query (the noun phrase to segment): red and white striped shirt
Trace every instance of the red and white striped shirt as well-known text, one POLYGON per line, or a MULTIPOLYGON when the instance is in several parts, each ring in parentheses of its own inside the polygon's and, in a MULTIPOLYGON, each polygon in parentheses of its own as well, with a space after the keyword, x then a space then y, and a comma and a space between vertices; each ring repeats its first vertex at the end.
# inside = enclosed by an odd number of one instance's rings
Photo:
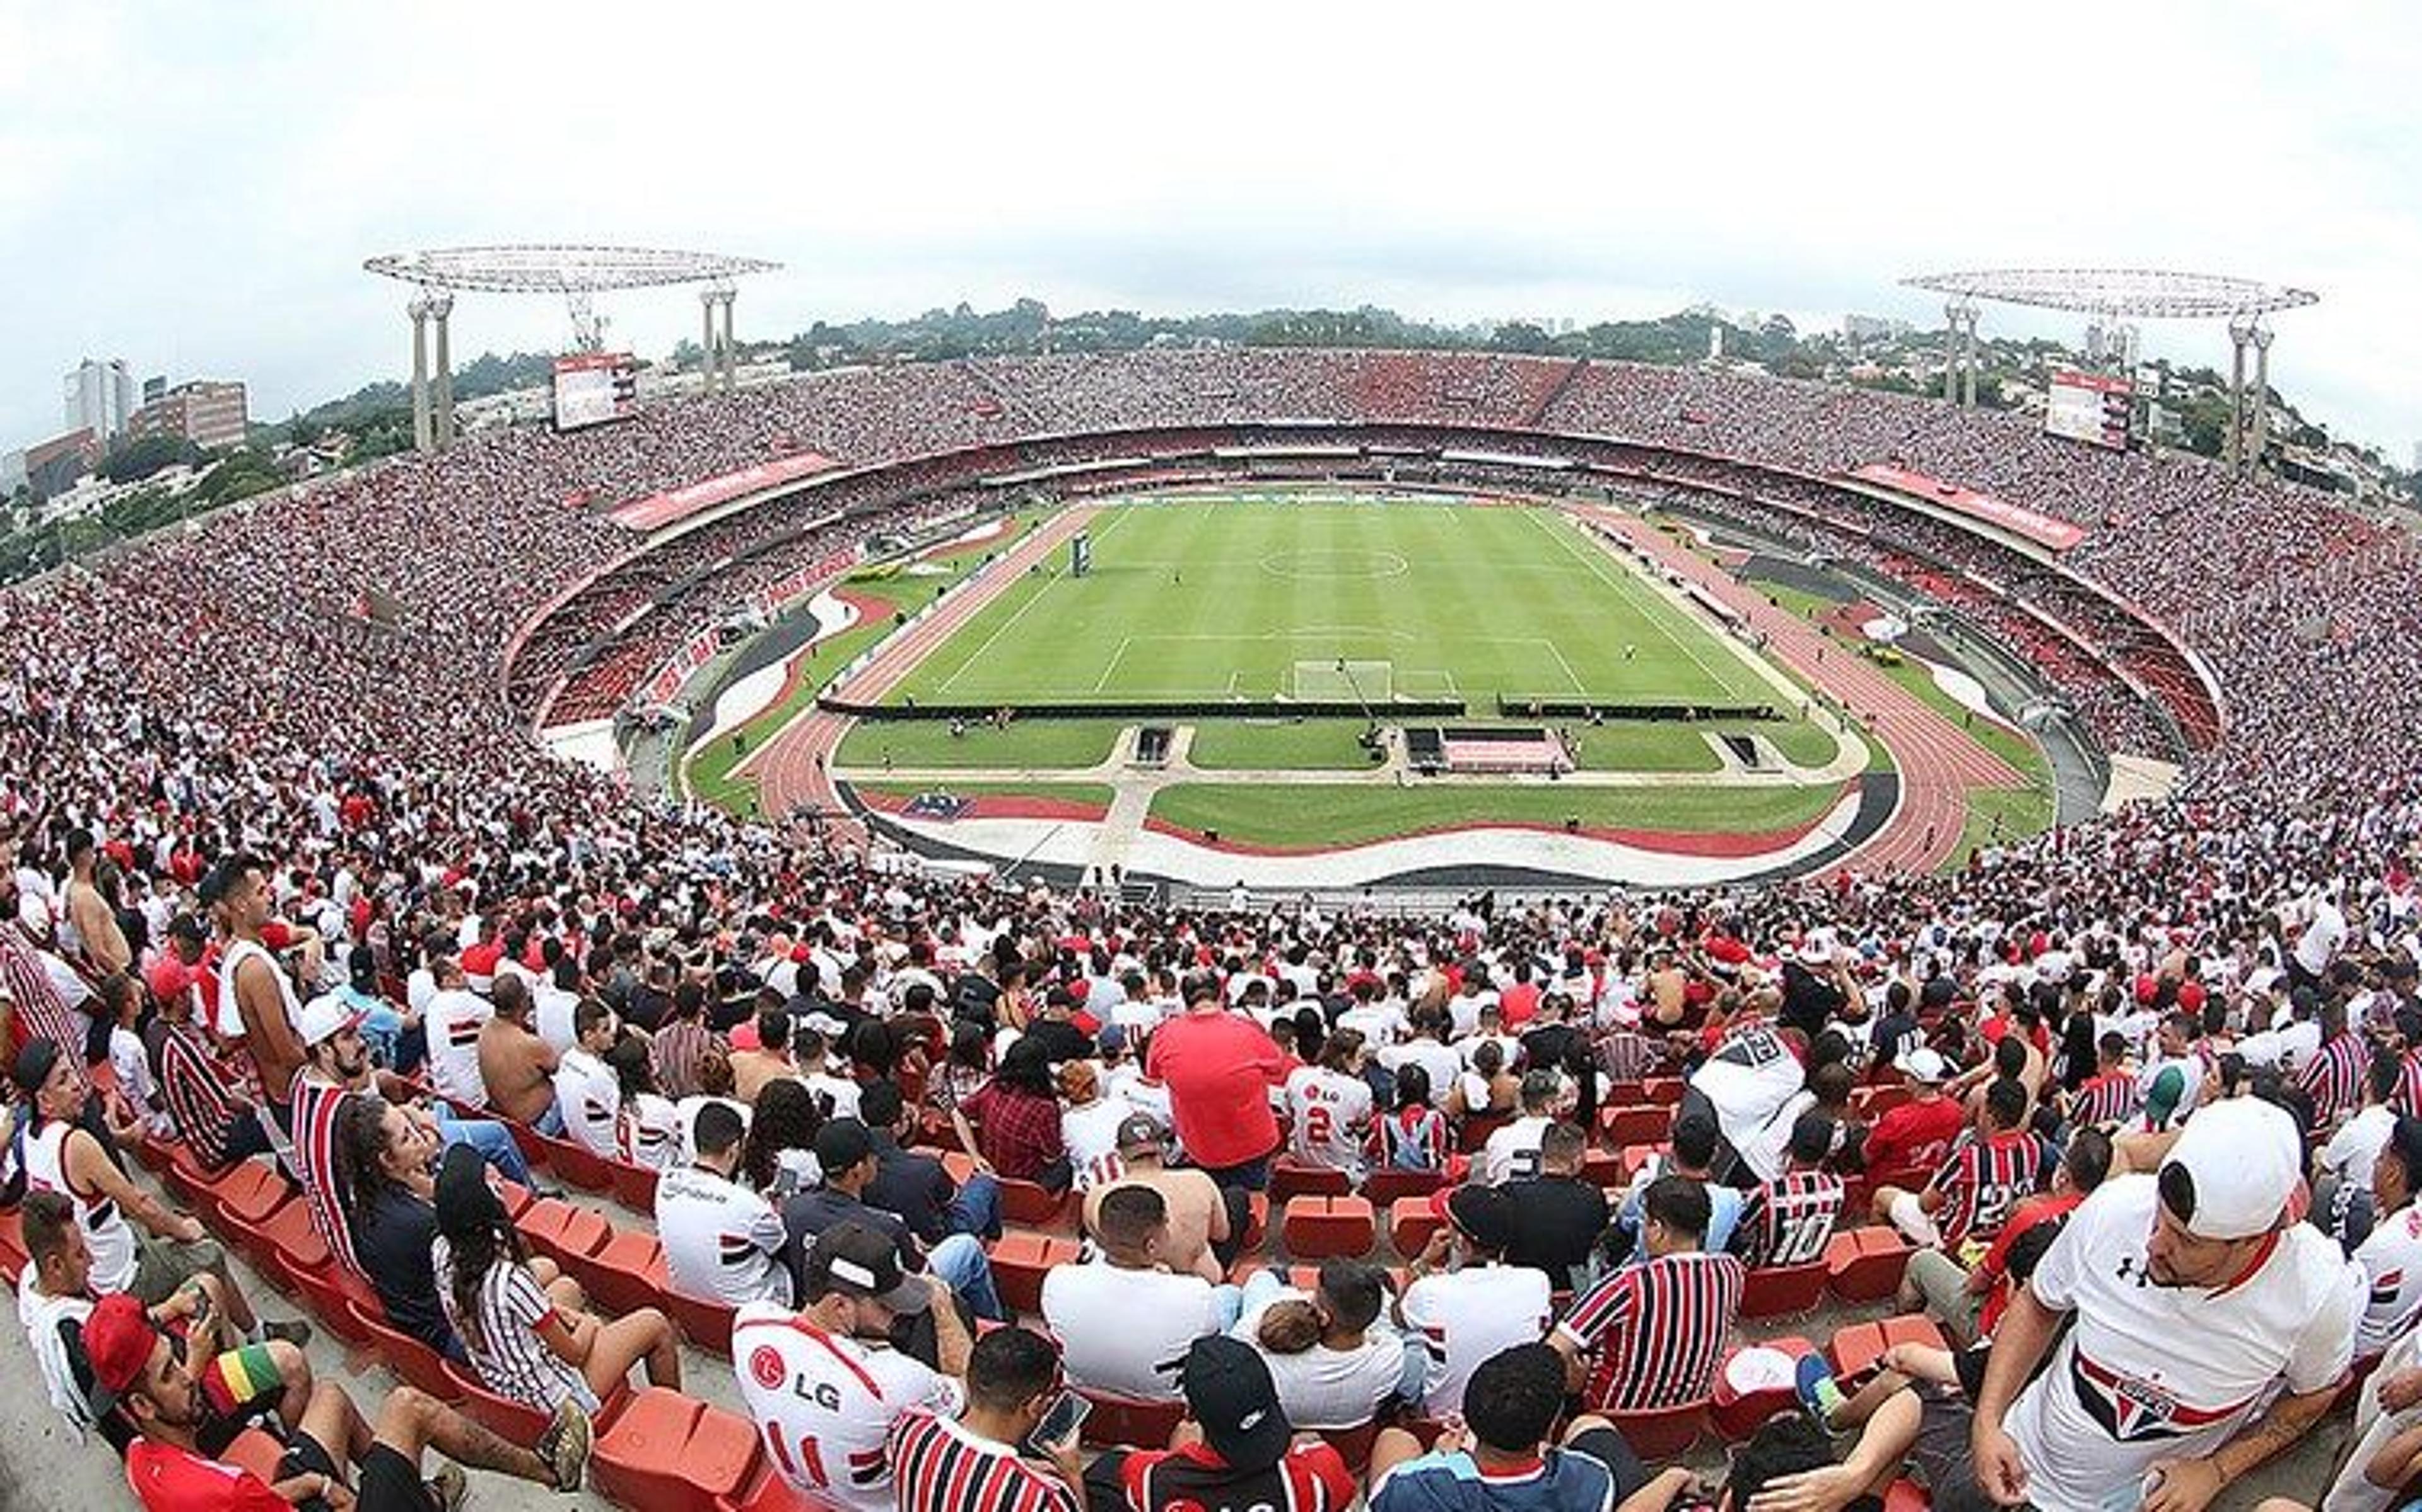
POLYGON ((2343 1114, 2351 1114, 2361 1106, 2363 1083, 2368 1053, 2361 1035, 2350 1028, 2325 1042, 2299 1079, 2301 1086, 2315 1099, 2317 1128, 2326 1129, 2343 1114))
POLYGON ((198 1030, 185 1022, 164 1022, 159 1074, 162 1094, 174 1126, 205 1169, 215 1170, 226 1163, 228 1141, 239 1108, 225 1091, 231 1079, 212 1058, 210 1048, 198 1030))
POLYGON ((891 1428, 889 1446, 899 1512, 1082 1512, 1077 1493, 1048 1471, 1021 1459, 1014 1447, 980 1438, 952 1418, 923 1411, 904 1413, 891 1428))
POLYGON ((1657 1257, 1614 1272, 1580 1299, 1557 1331, 1596 1356, 1584 1398, 1591 1411, 1633 1411, 1684 1404, 1708 1396, 1742 1296, 1746 1272, 1739 1260, 1730 1255, 1691 1252, 1657 1257))
POLYGON ((364 1273, 354 1250, 348 1216, 339 1199, 337 1157, 339 1115, 351 1092, 307 1070, 297 1075, 290 1085, 293 1167, 312 1224, 333 1255, 350 1271, 364 1273))
POLYGON ((1832 1234, 1847 1194, 1840 1177, 1821 1170, 1790 1170, 1761 1186, 1750 1195, 1736 1227, 1737 1245, 1745 1264, 1753 1269, 1807 1264, 1820 1258, 1832 1234))
POLYGON ((2406 1052, 2402 1058, 2398 1089, 2390 1105, 2398 1113, 2411 1115, 2422 1115, 2422 1046, 2406 1052))
POLYGON ((2134 1076, 2123 1070, 2098 1075, 2085 1082, 2077 1089, 2073 1121, 2081 1125, 2098 1125, 2126 1122, 2134 1116, 2139 1107, 2138 1086, 2134 1076))
POLYGON ((1972 1141, 1951 1154, 1931 1183, 1943 1198, 1935 1217, 1943 1250, 1953 1253, 1967 1240, 1989 1241, 1997 1235, 2021 1199, 2036 1192, 2041 1169, 2041 1147, 2034 1136, 2021 1129, 1998 1135, 1989 1141, 1972 1141))

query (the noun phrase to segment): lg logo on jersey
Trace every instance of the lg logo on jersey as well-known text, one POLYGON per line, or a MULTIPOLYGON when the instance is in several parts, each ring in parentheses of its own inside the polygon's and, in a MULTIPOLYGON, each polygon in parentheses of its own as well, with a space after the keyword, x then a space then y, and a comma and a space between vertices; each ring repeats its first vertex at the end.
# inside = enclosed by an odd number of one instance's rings
MULTIPOLYGON (((747 1363, 748 1371, 759 1386, 769 1391, 780 1388, 789 1378, 789 1372, 779 1352, 773 1348, 761 1346, 750 1352, 747 1363)), ((795 1395, 830 1412, 838 1412, 842 1405, 838 1387, 826 1382, 819 1382, 810 1387, 803 1377, 791 1387, 795 1395)))

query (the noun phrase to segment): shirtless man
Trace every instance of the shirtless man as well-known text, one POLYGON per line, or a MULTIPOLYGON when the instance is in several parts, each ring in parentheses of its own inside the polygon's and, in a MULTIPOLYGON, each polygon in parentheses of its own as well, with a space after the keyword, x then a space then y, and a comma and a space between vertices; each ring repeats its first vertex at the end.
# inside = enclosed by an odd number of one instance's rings
POLYGON ((71 873, 67 891, 67 915, 85 954, 99 976, 126 971, 132 963, 132 950, 116 916, 94 881, 99 855, 92 834, 79 828, 69 834, 66 847, 71 873))
POLYGON ((1162 1194, 1167 1211, 1167 1226, 1157 1257, 1172 1272, 1192 1272, 1216 1285, 1225 1279, 1225 1265, 1214 1247, 1229 1248, 1234 1226, 1222 1190, 1205 1173, 1192 1168, 1172 1169, 1163 1164, 1167 1130, 1156 1116, 1137 1113, 1122 1122, 1118 1130, 1118 1154, 1125 1174, 1119 1179, 1093 1187, 1085 1193, 1084 1221, 1087 1233, 1093 1233, 1104 1195, 1122 1187, 1146 1185, 1162 1194))
POLYGON ((534 1030, 534 1005, 526 983, 517 975, 500 973, 495 980, 493 992, 494 1017, 479 1030, 478 1054, 480 1075, 488 1094, 488 1106, 504 1117, 527 1124, 549 1135, 561 1135, 564 1127, 554 1098, 553 1080, 559 1057, 534 1030))

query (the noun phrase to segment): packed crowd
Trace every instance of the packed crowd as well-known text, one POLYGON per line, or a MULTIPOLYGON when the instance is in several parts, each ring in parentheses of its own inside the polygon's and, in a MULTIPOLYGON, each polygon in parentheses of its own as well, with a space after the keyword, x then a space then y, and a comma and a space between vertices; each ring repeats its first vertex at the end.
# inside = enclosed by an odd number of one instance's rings
MULTIPOLYGON (((1549 389, 1548 425, 1642 434, 1674 403, 1701 444, 1803 467, 1853 446, 2076 514, 2069 470, 2144 489, 2080 556, 2161 614, 2189 615, 2230 694, 2231 734, 2178 799, 1989 852, 1958 879, 1879 876, 1706 895, 1467 908, 1429 921, 1299 907, 1187 912, 900 874, 771 829, 630 803, 601 778, 543 760, 495 694, 507 639, 555 587, 630 549, 587 507, 803 444, 855 460, 992 440, 965 368, 843 374, 570 438, 511 434, 245 511, 0 600, 1 970, 26 1272, 20 1302, 59 1411, 112 1442, 150 1506, 249 1505, 266 1492, 212 1458, 247 1424, 282 1438, 281 1500, 417 1507, 460 1489, 425 1453, 554 1485, 578 1479, 596 1411, 634 1376, 678 1388, 684 1357, 662 1312, 604 1314, 519 1240, 497 1182, 527 1182, 513 1123, 658 1171, 654 1220, 676 1290, 737 1308, 735 1349, 762 1336, 775 1358, 740 1380, 787 1479, 850 1506, 955 1507, 939 1487, 984 1485, 983 1505, 1168 1507, 1244 1488, 1333 1505, 1357 1484, 1344 1455, 1284 1432, 1377 1424, 1360 1483, 1377 1508, 1605 1505, 1693 1489, 1639 1464, 1622 1425, 1713 1391, 1747 1279, 1859 1225, 1906 1237, 1906 1294, 1958 1348, 1798 1382, 1809 1411, 1764 1426, 1735 1463, 1734 1504, 1842 1505, 1910 1465, 1940 1500, 2193 1508, 2319 1419, 2356 1360, 2375 1361, 2332 1506, 2388 1506, 2414 1471, 2414 1189, 2422 1179, 2414 766, 2403 745, 2413 609, 2391 550, 2295 491, 2220 485, 2187 465, 2070 460, 2036 483, 1926 418, 1867 421, 1870 396, 1591 367, 1549 389), (512 1444, 415 1392, 359 1407, 295 1357, 296 1328, 261 1319, 203 1225, 126 1173, 131 1147, 172 1137, 205 1166, 275 1160, 395 1326, 543 1416, 545 1435, 512 1444), (1345 1187, 1432 1186, 1434 1232, 1395 1277, 1344 1255, 1301 1277, 1252 1266, 1253 1191, 1309 1171, 1345 1187), (1094 1253, 1014 1306, 994 1262, 1009 1195, 1077 1190, 1094 1253), (1059 1408, 1059 1381, 1187 1418, 1177 1445, 1083 1458, 1059 1408), (1688 1080, 1659 1151, 1628 1179, 1603 1139, 1646 1077, 1688 1080), (2229 1348, 2162 1357, 2194 1325, 2229 1348), (2331 694, 2374 712, 2318 721, 2331 694)), ((1361 361, 1345 354, 1190 353, 997 365, 1046 426, 1337 413, 1361 361)))

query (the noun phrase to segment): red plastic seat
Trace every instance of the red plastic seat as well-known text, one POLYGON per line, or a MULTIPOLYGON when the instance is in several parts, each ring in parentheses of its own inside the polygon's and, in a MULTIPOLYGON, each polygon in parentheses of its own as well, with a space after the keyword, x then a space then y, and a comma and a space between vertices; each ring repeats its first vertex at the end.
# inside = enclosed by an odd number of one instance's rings
POLYGON ((830 1505, 793 1487, 763 1455, 758 1465, 739 1491, 716 1498, 717 1512, 834 1512, 830 1505))
POLYGON ((1931 1512, 1931 1493, 1918 1482, 1903 1477, 1894 1481, 1887 1489, 1884 1499, 1884 1512, 1931 1512))
POLYGON ((1165 1447, 1187 1413, 1184 1402, 1148 1402, 1080 1389, 1079 1394, 1093 1406, 1082 1428, 1082 1441, 1087 1446, 1107 1448, 1123 1446, 1155 1448, 1165 1447))
POLYGON ((1267 1192, 1271 1201, 1282 1207, 1297 1196, 1345 1195, 1353 1190, 1346 1172, 1336 1168, 1307 1163, 1282 1157, 1273 1162, 1270 1169, 1267 1192))
POLYGON ((198 1194, 203 1204, 225 1223, 258 1226, 296 1193, 295 1186, 278 1170, 265 1161, 246 1159, 204 1180, 198 1194))
POLYGON ((1028 1228, 1074 1233, 1077 1221, 1073 1192, 1057 1192, 1031 1181, 999 1178, 1000 1215, 1004 1222, 1028 1228))
POLYGON ((282 1207, 254 1231, 253 1252, 268 1277, 287 1289, 303 1290, 303 1276, 337 1268, 338 1262, 310 1218, 308 1205, 299 1198, 282 1207))
POLYGON ((285 1446, 275 1437, 261 1429, 249 1427, 242 1430, 217 1457, 221 1462, 248 1471, 266 1485, 274 1485, 279 1477, 278 1466, 285 1453, 285 1446))
POLYGON ((727 1304, 686 1297, 668 1286, 659 1302, 691 1344, 701 1349, 727 1359, 731 1356, 731 1337, 736 1309, 727 1304))
POLYGON ((720 1499, 737 1495, 760 1465, 759 1436, 749 1421, 671 1390, 653 1386, 636 1393, 594 1442, 590 1473, 595 1490, 621 1505, 666 1512, 716 1512, 720 1499))
POLYGON ((1619 1158, 1623 1168, 1623 1184, 1627 1186, 1656 1159, 1667 1153, 1670 1147, 1668 1144, 1660 1142, 1653 1144, 1637 1144, 1622 1146, 1619 1158))
POLYGON ((621 1161, 609 1161, 613 1195, 620 1205, 635 1213, 653 1217, 654 1200, 659 1173, 656 1168, 621 1161))
POLYGON ((23 1238, 21 1210, 12 1208, 0 1213, 0 1270, 4 1270, 12 1284, 16 1282, 24 1267, 29 1263, 29 1254, 23 1238))
POLYGON ((1041 1234, 1008 1233, 989 1247, 988 1256, 997 1291, 1006 1306, 1021 1315, 1040 1312, 1044 1278, 1053 1267, 1076 1262, 1080 1249, 1075 1239, 1041 1234))
POLYGON ((1284 1205, 1281 1239, 1291 1258, 1313 1261, 1334 1256, 1361 1256, 1369 1255, 1376 1244, 1376 1220, 1370 1202, 1361 1196, 1297 1196, 1284 1205))
POLYGON ((1593 1148, 1585 1153, 1579 1177, 1586 1183, 1611 1189, 1628 1184, 1628 1176, 1620 1153, 1593 1148))
POLYGON ((1408 1197, 1426 1197, 1447 1183, 1443 1171, 1411 1171, 1382 1168, 1372 1171, 1364 1183, 1362 1193, 1377 1208, 1389 1208, 1399 1200, 1408 1197))
POLYGON ((532 1249, 551 1258, 569 1270, 605 1246, 611 1239, 615 1226, 600 1214, 546 1198, 533 1202, 517 1226, 532 1249))
POLYGON ((1835 1332, 1826 1349, 1836 1377, 1852 1383, 1875 1366, 1889 1348, 1899 1343, 1940 1348, 1948 1348, 1947 1341, 1933 1320, 1922 1315, 1909 1314, 1871 1322, 1848 1324, 1835 1332))
POLYGON ((1673 1122, 1673 1109, 1669 1104, 1644 1103, 1635 1105, 1609 1107, 1601 1111, 1600 1118, 1605 1143, 1617 1147, 1637 1145, 1656 1146, 1669 1137, 1673 1122))
POLYGON ((619 1315, 659 1304, 669 1286, 668 1270, 660 1242, 655 1236, 634 1229, 618 1229, 597 1253, 574 1263, 574 1273, 590 1297, 606 1310, 619 1315))
POLYGON ((491 1182, 510 1220, 519 1226, 522 1217, 537 1198, 528 1187, 506 1177, 496 1177, 491 1182))
POLYGON ((382 1308, 373 1297, 369 1304, 352 1303, 354 1326, 370 1340, 371 1353, 399 1379, 444 1401, 454 1402, 464 1395, 464 1383, 440 1355, 417 1340, 400 1332, 387 1323, 382 1308))
POLYGON ((373 1316, 383 1317, 383 1304, 367 1280, 340 1265, 333 1264, 296 1274, 294 1279, 318 1321, 345 1343, 363 1347, 373 1343, 371 1335, 359 1319, 356 1310, 366 1310, 373 1316))
POLYGON ((1389 1231, 1392 1245, 1399 1256, 1409 1259, 1420 1255, 1435 1233, 1447 1225, 1435 1211, 1428 1197, 1408 1196, 1395 1201, 1390 1209, 1389 1231))
POLYGON ((1466 1116, 1458 1134, 1458 1148, 1465 1154, 1477 1153, 1485 1147, 1488 1136, 1512 1121, 1512 1115, 1499 1114, 1466 1116))
POLYGON ((1827 1261, 1821 1258, 1797 1266, 1769 1267, 1748 1271, 1739 1314, 1744 1320, 1799 1315, 1813 1310, 1822 1302, 1832 1274, 1827 1261))
MULTIPOLYGON (((1780 1412, 1797 1411, 1799 1406, 1795 1386, 1787 1383, 1776 1389, 1743 1392, 1732 1391, 1726 1378, 1730 1355, 1719 1368, 1709 1408, 1709 1421, 1719 1436, 1730 1442, 1745 1442, 1766 1422, 1780 1412)), ((1792 1336, 1758 1340, 1744 1348, 1762 1348, 1779 1350, 1796 1360, 1817 1351, 1807 1339, 1792 1336)))
POLYGON ((569 1184, 592 1192, 610 1192, 614 1186, 613 1163, 574 1140, 542 1137, 546 1140, 547 1163, 552 1171, 569 1184))
POLYGON ((1828 1286, 1834 1297, 1847 1302, 1876 1302, 1895 1296, 1913 1247, 1895 1231, 1879 1224, 1837 1232, 1829 1242, 1824 1256, 1829 1270, 1828 1286))
POLYGON ((1683 1100, 1688 1085, 1686 1079, 1679 1077, 1659 1077, 1646 1079, 1643 1083, 1644 1099, 1651 1103, 1677 1106, 1683 1100))
POLYGON ((1624 1441, 1644 1460, 1676 1459, 1689 1452, 1706 1429, 1710 1403, 1704 1400, 1669 1408, 1604 1414, 1622 1435, 1624 1441))
POLYGON ((518 1400, 506 1397, 484 1385, 471 1369, 448 1361, 441 1365, 452 1383, 460 1411, 513 1444, 527 1447, 535 1444, 551 1422, 550 1415, 518 1400))

